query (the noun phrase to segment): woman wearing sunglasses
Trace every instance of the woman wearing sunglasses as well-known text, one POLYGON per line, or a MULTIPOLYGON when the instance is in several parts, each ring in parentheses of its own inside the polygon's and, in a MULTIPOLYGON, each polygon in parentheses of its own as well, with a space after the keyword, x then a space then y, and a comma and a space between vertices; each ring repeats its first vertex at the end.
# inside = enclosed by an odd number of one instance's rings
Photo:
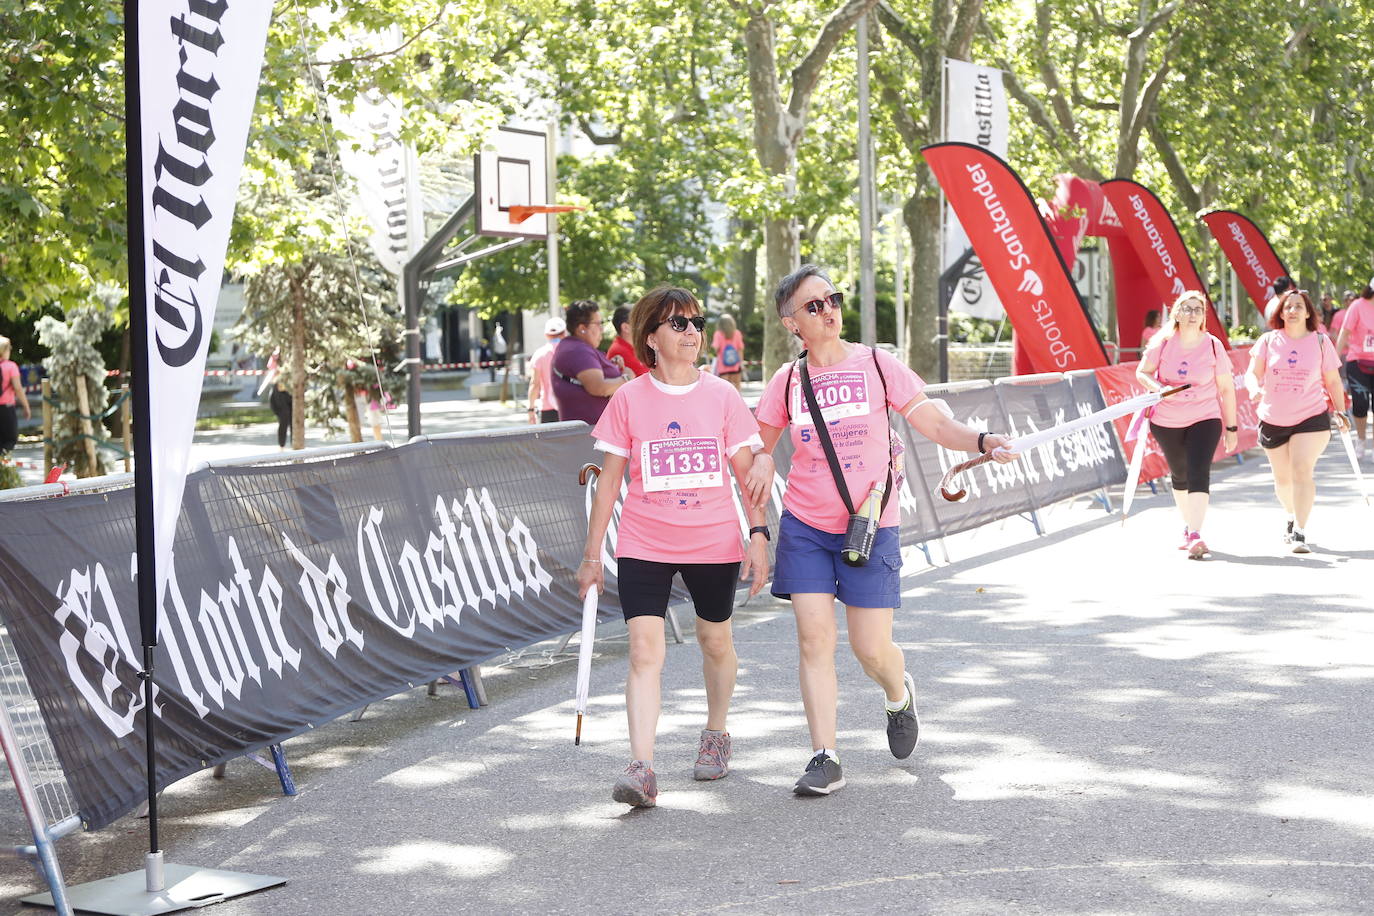
POLYGON ((635 353, 651 371, 617 389, 592 433, 605 457, 589 521, 583 559, 577 574, 580 595, 604 586, 602 548, 626 468, 630 475, 615 540, 615 565, 622 610, 629 630, 630 652, 626 700, 632 760, 613 787, 613 799, 641 808, 656 804, 657 783, 653 765, 655 735, 660 709, 660 680, 665 654, 664 623, 674 576, 680 574, 696 608, 696 636, 702 652, 708 714, 692 776, 699 780, 719 779, 727 774, 732 746, 725 722, 738 667, 730 628, 737 582, 752 578, 750 596, 760 591, 768 576, 766 516, 758 500, 746 509, 751 529, 743 538, 729 474, 742 483, 752 467, 754 450, 761 447, 757 424, 737 390, 729 383, 697 368, 705 322, 696 299, 684 288, 662 287, 650 291, 634 306, 630 317, 635 353))
MULTIPOLYGON (((843 297, 818 267, 808 264, 781 280, 774 299, 782 324, 802 341, 813 398, 806 398, 801 387, 801 362, 783 365, 769 382, 756 410, 766 454, 771 452, 786 427, 794 447, 779 528, 772 594, 791 599, 797 625, 801 690, 814 753, 793 790, 800 795, 827 795, 845 785, 836 746, 837 703, 835 598, 845 604, 850 645, 864 672, 884 690, 888 747, 899 760, 911 755, 919 736, 912 678, 892 637, 893 611, 901 605, 900 584, 899 498, 886 500, 869 560, 862 566, 846 565, 841 555, 850 513, 837 485, 842 482, 856 507, 876 484, 885 484, 888 495, 901 487, 901 457, 893 449, 887 409, 897 409, 920 434, 950 449, 992 453, 1001 462, 1013 460, 1004 437, 981 432, 954 420, 943 403, 929 400, 922 392, 925 383, 909 368, 885 352, 847 342, 841 338, 843 297), (833 471, 821 435, 832 443, 839 467, 833 471), (811 400, 822 415, 819 429, 813 421, 811 400)), ((748 483, 751 500, 763 500, 772 484, 773 461, 758 455, 748 483)))
POLYGON ((1253 346, 1246 380, 1260 418, 1259 441, 1269 459, 1277 497, 1288 515, 1283 539, 1295 553, 1311 553, 1305 529, 1315 498, 1314 466, 1330 440, 1331 404, 1345 405, 1336 349, 1325 334, 1317 332, 1317 315, 1305 290, 1289 289, 1276 297, 1275 307, 1269 316, 1270 329, 1253 346))
POLYGON ((1205 330, 1206 302, 1200 291, 1182 292, 1171 308, 1169 322, 1144 351, 1136 373, 1138 382, 1151 391, 1186 384, 1190 387, 1159 402, 1150 419, 1150 431, 1159 444, 1170 469, 1173 498, 1185 525, 1180 547, 1190 559, 1203 560, 1211 554, 1200 532, 1209 502, 1211 466, 1218 442, 1224 438, 1227 453, 1235 450, 1238 430, 1234 382, 1224 344, 1205 330))

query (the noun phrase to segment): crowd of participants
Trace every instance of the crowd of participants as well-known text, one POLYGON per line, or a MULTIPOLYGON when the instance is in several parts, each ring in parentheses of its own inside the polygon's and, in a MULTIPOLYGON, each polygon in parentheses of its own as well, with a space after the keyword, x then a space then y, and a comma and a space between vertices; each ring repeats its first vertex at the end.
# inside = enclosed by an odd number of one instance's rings
MULTIPOLYGON (((737 581, 748 582, 751 597, 770 581, 772 595, 790 601, 795 616, 801 698, 811 739, 811 757, 793 786, 797 795, 826 796, 846 785, 837 744, 836 598, 844 607, 851 651, 882 695, 882 716, 890 751, 898 760, 911 755, 920 735, 913 679, 892 636, 894 610, 900 606, 899 502, 890 498, 902 483, 905 457, 888 419, 892 409, 923 436, 950 449, 1013 460, 1006 438, 959 423, 942 401, 926 397, 922 378, 887 352, 849 342, 842 337, 843 297, 822 269, 808 264, 782 280, 773 297, 779 323, 800 342, 801 356, 776 370, 752 413, 739 395, 745 341, 729 315, 716 321, 705 366, 707 318, 689 290, 663 286, 611 314, 612 344, 602 353, 605 320, 597 303, 578 299, 544 326, 546 341, 530 358, 529 423, 583 420, 605 458, 577 578, 581 594, 605 584, 603 545, 626 479, 613 560, 623 616, 629 630, 629 672, 625 690, 631 761, 612 786, 615 801, 651 808, 658 797, 654 753, 666 643, 664 625, 674 578, 680 575, 695 609, 707 708, 692 774, 697 780, 716 780, 729 773, 732 749, 727 720, 738 666, 731 631, 737 581), (765 512, 775 473, 772 451, 786 432, 793 448, 778 531, 768 529, 765 512), (852 537, 865 518, 872 520, 869 540, 857 554, 852 537), (737 501, 748 517, 748 532, 738 520, 737 501)), ((1311 552, 1307 529, 1315 494, 1315 466, 1349 402, 1362 458, 1374 377, 1374 288, 1349 294, 1340 310, 1326 296, 1320 307, 1283 277, 1266 309, 1266 329, 1252 346, 1243 384, 1238 386, 1225 344, 1206 330, 1208 301, 1201 291, 1187 291, 1148 321, 1136 379, 1150 391, 1184 386, 1155 407, 1148 427, 1168 462, 1171 490, 1183 527, 1178 547, 1191 560, 1211 557, 1202 529, 1209 508, 1211 464, 1219 443, 1230 453, 1238 446, 1238 398, 1250 397, 1259 416, 1259 438, 1285 518, 1281 540, 1296 553, 1311 552)))
MULTIPOLYGON (((1307 527, 1315 499, 1317 461, 1331 440, 1333 421, 1348 432, 1347 406, 1353 419, 1355 460, 1363 461, 1369 452, 1366 435, 1374 381, 1374 280, 1360 292, 1347 291, 1340 309, 1327 294, 1319 306, 1287 277, 1279 277, 1264 312, 1265 330, 1251 347, 1243 394, 1253 401, 1259 419, 1258 440, 1268 460, 1275 494, 1286 516, 1280 537, 1297 554, 1312 552, 1307 527)), ((1136 379, 1150 391, 1189 386, 1163 400, 1153 411, 1149 427, 1169 466, 1171 491, 1184 527, 1179 548, 1191 559, 1208 559, 1212 554, 1201 532, 1209 502, 1211 460, 1220 441, 1228 453, 1235 451, 1238 426, 1235 383, 1224 344, 1205 330, 1207 301, 1201 291, 1189 290, 1180 294, 1166 314, 1148 313, 1136 379)))

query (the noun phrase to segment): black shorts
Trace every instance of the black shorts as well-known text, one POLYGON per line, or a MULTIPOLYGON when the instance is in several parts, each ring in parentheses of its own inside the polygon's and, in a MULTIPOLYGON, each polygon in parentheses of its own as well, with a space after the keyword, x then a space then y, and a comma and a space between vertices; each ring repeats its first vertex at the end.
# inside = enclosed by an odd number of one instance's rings
POLYGON ((673 576, 679 572, 693 600, 697 617, 710 622, 723 622, 730 619, 732 615, 740 563, 663 563, 632 558, 617 558, 618 584, 623 615, 626 620, 639 616, 666 616, 673 576))
POLYGON ((1280 426, 1259 421, 1259 444, 1267 450, 1285 445, 1293 434, 1329 431, 1331 424, 1331 416, 1329 412, 1323 412, 1306 419, 1293 426, 1280 426))
POLYGON ((558 411, 556 410, 541 410, 539 413, 539 422, 543 424, 559 422, 558 411))

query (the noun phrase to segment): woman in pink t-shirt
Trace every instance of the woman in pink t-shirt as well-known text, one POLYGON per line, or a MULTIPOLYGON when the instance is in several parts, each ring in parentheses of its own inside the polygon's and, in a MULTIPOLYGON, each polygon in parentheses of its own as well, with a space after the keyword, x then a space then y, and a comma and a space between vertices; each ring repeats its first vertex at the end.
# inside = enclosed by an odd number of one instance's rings
POLYGON ((1345 374, 1350 393, 1352 413, 1354 417, 1357 458, 1363 459, 1366 453, 1366 433, 1371 402, 1374 398, 1374 285, 1365 287, 1343 312, 1346 316, 1341 325, 1336 347, 1346 360, 1345 374))
POLYGON ((1277 307, 1269 318, 1270 329, 1254 344, 1246 381, 1253 400, 1258 401, 1259 440, 1269 458, 1276 493, 1288 516, 1284 537, 1295 553, 1310 553, 1305 529, 1315 498, 1314 466, 1330 440, 1331 404, 1343 404, 1344 398, 1338 371, 1339 363, 1335 348, 1326 336, 1317 332, 1317 315, 1305 291, 1291 289, 1277 296, 1277 307))
POLYGON ((1205 331, 1206 301, 1200 292, 1187 290, 1177 298, 1170 311, 1170 321, 1143 354, 1137 370, 1137 380, 1150 391, 1187 384, 1188 388, 1160 402, 1154 409, 1149 426, 1170 467, 1173 498, 1185 524, 1182 548, 1190 559, 1205 559, 1210 553, 1200 533, 1209 502, 1210 470, 1218 442, 1224 438, 1226 452, 1233 452, 1237 443, 1237 417, 1234 382, 1230 363, 1221 341, 1205 331))
POLYGON ((749 531, 744 533, 729 474, 742 483, 753 465, 755 448, 761 448, 758 426, 737 390, 724 381, 696 368, 705 323, 697 300, 684 288, 660 287, 647 293, 632 309, 630 322, 636 355, 651 371, 616 389, 592 433, 605 458, 589 520, 583 560, 577 573, 580 592, 604 587, 603 562, 611 561, 602 548, 626 468, 630 474, 615 539, 615 569, 621 606, 630 634, 630 668, 625 692, 632 760, 613 788, 613 799, 642 808, 656 804, 657 786, 652 764, 665 650, 664 623, 674 576, 679 573, 693 600, 698 619, 695 632, 703 654, 708 714, 693 775, 697 780, 719 779, 727 773, 732 746, 725 722, 738 668, 730 624, 737 580, 752 578, 750 596, 759 592, 768 576, 765 500, 746 500, 749 531))
POLYGON ((16 406, 22 407, 26 421, 31 417, 31 410, 22 383, 21 374, 16 363, 10 359, 12 347, 11 341, 6 337, 0 335, 0 453, 7 453, 13 450, 18 440, 18 418, 16 406))
MULTIPOLYGON (((771 452, 786 428, 794 446, 779 529, 772 594, 792 600, 799 642, 801 691, 813 745, 813 756, 793 790, 800 795, 828 795, 845 784, 835 746, 838 696, 835 663, 837 632, 834 605, 836 597, 846 605, 849 643, 866 674, 884 689, 889 749, 899 760, 910 755, 919 737, 912 678, 906 672, 902 650, 892 640, 893 610, 900 606, 899 498, 883 499, 877 534, 867 564, 853 567, 841 561, 850 512, 837 486, 843 482, 857 511, 876 485, 892 495, 902 487, 902 461, 891 434, 887 409, 896 409, 924 436, 950 449, 988 452, 1007 444, 1005 439, 956 422, 941 403, 923 395, 924 382, 908 367, 883 351, 848 343, 841 338, 843 297, 820 268, 807 264, 780 281, 774 303, 783 325, 805 346, 804 360, 781 367, 767 385, 756 410, 766 455, 757 456, 749 484, 751 498, 760 499, 771 487, 774 471, 771 452), (822 435, 832 443, 841 477, 838 482, 822 443, 822 435), (814 398, 805 397, 800 386, 804 369, 814 398), (809 403, 813 398, 822 417, 819 426, 814 422, 809 403)), ((1014 460, 1009 451, 994 452, 999 461, 1014 460)))
POLYGON ((743 357, 744 343, 743 336, 737 327, 733 316, 727 313, 720 316, 712 341, 712 349, 715 353, 713 368, 716 375, 727 380, 738 390, 743 376, 743 357))

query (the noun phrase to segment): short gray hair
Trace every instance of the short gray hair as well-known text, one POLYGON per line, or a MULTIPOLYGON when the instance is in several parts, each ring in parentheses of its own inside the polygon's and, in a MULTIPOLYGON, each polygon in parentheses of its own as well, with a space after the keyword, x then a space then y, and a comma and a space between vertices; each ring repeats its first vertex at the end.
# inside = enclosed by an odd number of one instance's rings
POLYGON ((825 271, 817 265, 811 264, 804 264, 794 271, 785 276, 780 282, 775 293, 775 309, 781 318, 791 313, 783 310, 795 294, 800 284, 810 277, 819 277, 832 286, 833 282, 825 271))

